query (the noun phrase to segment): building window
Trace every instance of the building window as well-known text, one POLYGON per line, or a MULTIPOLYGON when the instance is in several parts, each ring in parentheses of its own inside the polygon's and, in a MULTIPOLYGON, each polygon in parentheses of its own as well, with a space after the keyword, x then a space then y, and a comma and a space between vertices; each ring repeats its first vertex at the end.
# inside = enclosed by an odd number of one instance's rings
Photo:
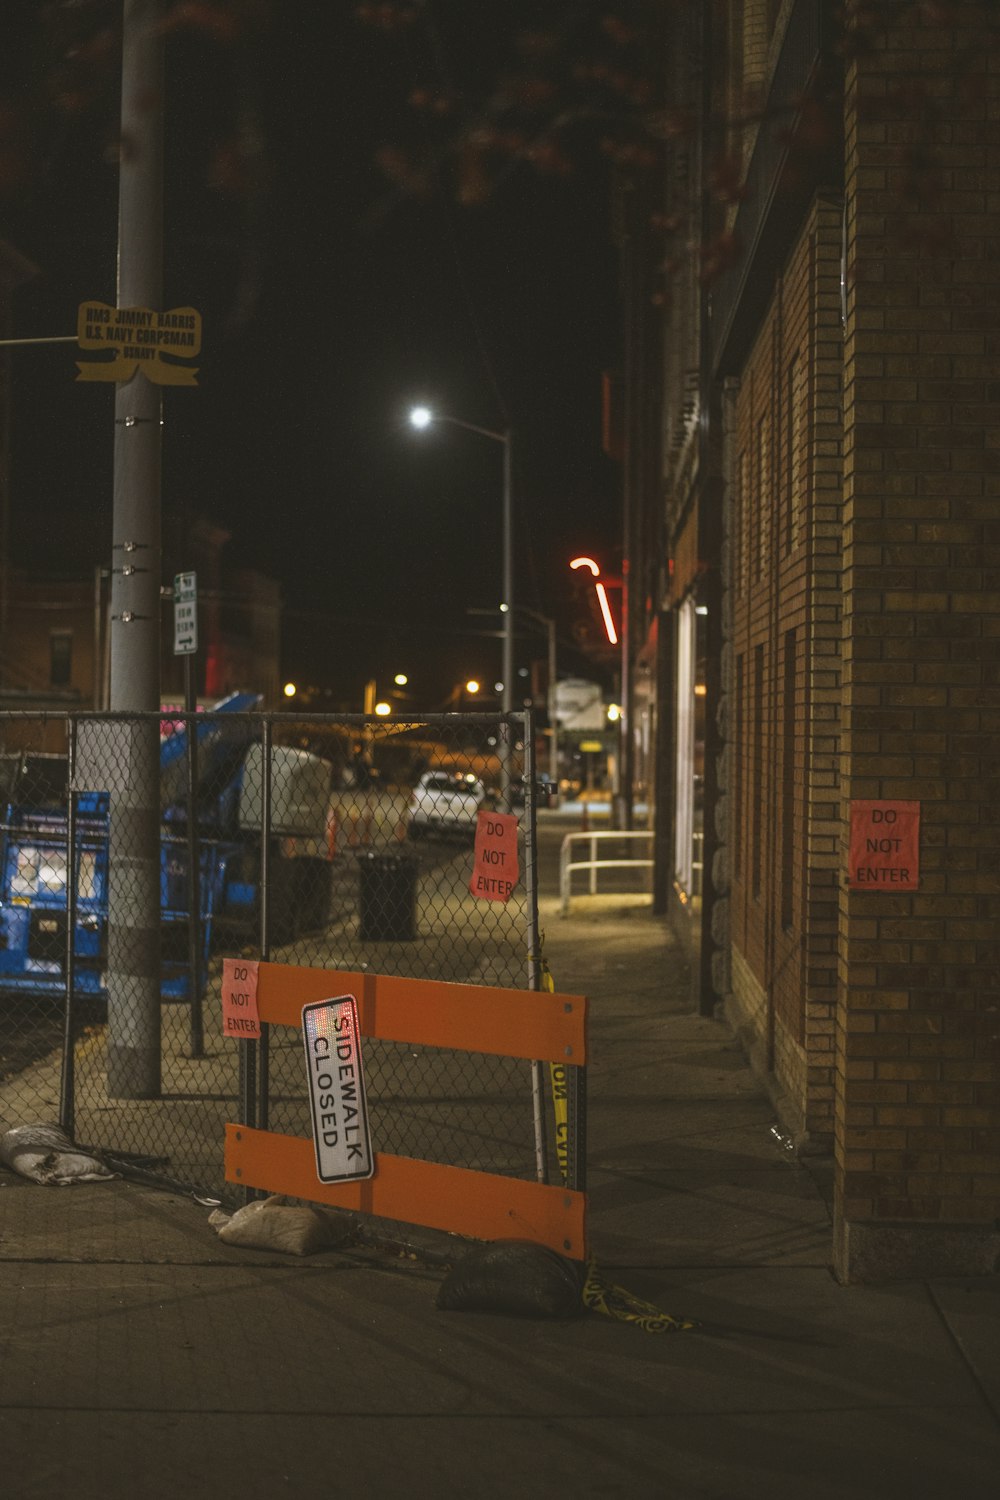
POLYGON ((760 898, 761 888, 762 844, 762 818, 764 794, 763 775, 764 691, 764 649, 761 644, 754 648, 753 715, 753 747, 751 771, 750 795, 752 799, 751 820, 751 832, 752 894, 755 899, 760 898))
POLYGON ((768 564, 768 532, 766 518, 770 515, 772 499, 770 481, 770 450, 767 417, 761 417, 758 426, 757 456, 758 460, 757 488, 757 525, 758 531, 754 567, 756 577, 766 576, 768 564))
POLYGON ((744 657, 742 653, 737 657, 735 673, 735 726, 734 742, 732 746, 733 812, 731 835, 734 870, 738 870, 743 846, 743 832, 742 821, 744 802, 743 790, 744 780, 745 709, 744 698, 744 657))
POLYGON ((742 595, 746 592, 748 544, 747 529, 749 521, 748 470, 748 456, 745 448, 739 458, 737 473, 735 516, 733 529, 736 552, 733 571, 738 594, 742 595))
POLYGON ((50 632, 50 663, 49 682, 52 687, 68 687, 71 681, 72 663, 72 632, 59 630, 50 632))
POLYGON ((802 434, 804 409, 804 396, 803 359, 797 354, 789 363, 786 374, 785 395, 786 438, 785 443, 785 534, 784 543, 786 556, 798 545, 801 529, 803 470, 802 434))
POLYGON ((793 926, 794 873, 794 848, 796 693, 796 633, 794 629, 785 632, 784 640, 781 819, 781 926, 787 930, 793 926))

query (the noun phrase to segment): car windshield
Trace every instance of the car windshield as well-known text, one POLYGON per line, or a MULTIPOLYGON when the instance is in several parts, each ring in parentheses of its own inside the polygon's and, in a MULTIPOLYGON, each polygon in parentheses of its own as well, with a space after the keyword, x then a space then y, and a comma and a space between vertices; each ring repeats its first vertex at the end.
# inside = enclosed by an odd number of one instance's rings
POLYGON ((440 791, 452 793, 461 793, 472 789, 465 784, 444 776, 439 776, 426 779, 423 789, 433 791, 440 791))

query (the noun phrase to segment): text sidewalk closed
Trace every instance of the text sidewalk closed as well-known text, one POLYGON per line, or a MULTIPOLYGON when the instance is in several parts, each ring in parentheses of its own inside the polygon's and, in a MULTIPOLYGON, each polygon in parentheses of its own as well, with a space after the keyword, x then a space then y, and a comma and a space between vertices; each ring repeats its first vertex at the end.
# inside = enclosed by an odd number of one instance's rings
POLYGON ((366 1108, 357 1003, 352 995, 306 1005, 301 1014, 316 1162, 317 1177, 325 1184, 373 1177, 375 1169, 366 1108))

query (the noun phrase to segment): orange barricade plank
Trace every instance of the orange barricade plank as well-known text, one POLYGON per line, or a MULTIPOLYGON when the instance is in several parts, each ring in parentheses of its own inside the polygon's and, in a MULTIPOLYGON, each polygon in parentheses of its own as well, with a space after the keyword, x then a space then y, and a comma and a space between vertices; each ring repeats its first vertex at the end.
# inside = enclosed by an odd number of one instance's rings
POLYGON ((572 1259, 586 1259, 585 1195, 565 1188, 377 1153, 375 1177, 359 1182, 324 1184, 317 1179, 312 1140, 226 1124, 225 1171, 227 1181, 254 1188, 486 1240, 516 1238, 532 1240, 572 1259))
POLYGON ((573 1065, 586 1064, 586 999, 580 996, 482 986, 263 962, 259 963, 257 1001, 261 1021, 300 1027, 303 1005, 348 994, 358 999, 361 1034, 379 1039, 573 1065))

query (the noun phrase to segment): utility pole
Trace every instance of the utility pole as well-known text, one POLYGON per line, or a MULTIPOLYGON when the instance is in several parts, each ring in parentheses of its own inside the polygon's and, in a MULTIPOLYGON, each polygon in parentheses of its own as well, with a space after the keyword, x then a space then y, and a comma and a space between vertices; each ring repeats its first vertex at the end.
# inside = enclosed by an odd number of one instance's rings
POLYGON ((549 771, 550 779, 554 787, 558 789, 558 735, 556 715, 557 663, 556 648, 556 624, 555 620, 527 606, 519 605, 518 609, 520 613, 545 629, 547 640, 547 675, 548 679, 547 706, 550 733, 549 752, 549 771))
MULTIPOLYGON (((110 645, 110 710, 149 716, 122 725, 120 766, 113 766, 109 875, 108 950, 108 1088, 111 1098, 156 1098, 160 1093, 159 808, 159 761, 160 575, 161 398, 159 388, 138 371, 129 381, 116 384, 110 645)), ((162 309, 164 43, 160 0, 123 0, 123 28, 117 306, 162 309)))

